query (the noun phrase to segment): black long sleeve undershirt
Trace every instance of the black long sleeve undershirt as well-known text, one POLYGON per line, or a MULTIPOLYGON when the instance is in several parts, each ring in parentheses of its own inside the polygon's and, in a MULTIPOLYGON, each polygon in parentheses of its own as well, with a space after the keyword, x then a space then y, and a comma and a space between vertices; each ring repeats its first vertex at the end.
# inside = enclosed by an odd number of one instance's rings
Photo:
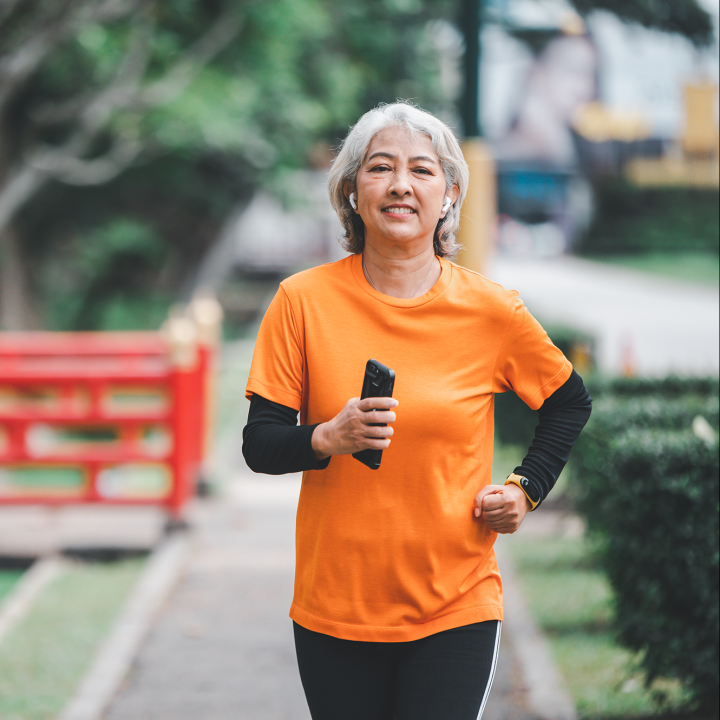
POLYGON ((540 503, 547 497, 568 460, 570 452, 580 433, 590 417, 592 400, 587 391, 580 376, 573 370, 568 380, 546 399, 538 411, 539 420, 532 443, 521 465, 514 469, 514 473, 526 477, 539 493, 540 503))
MULTIPOLYGON (((534 439, 522 464, 513 471, 526 477, 537 489, 542 502, 554 485, 568 459, 570 451, 591 413, 591 400, 579 375, 574 370, 568 380, 549 397, 538 410, 539 420, 534 439)), ((315 458, 311 443, 312 434, 317 425, 297 425, 297 411, 254 394, 251 399, 248 422, 243 431, 243 454, 250 469, 256 472, 276 475, 314 469, 326 469, 331 457, 319 461, 315 458)))
POLYGON ((253 472, 277 475, 313 469, 325 469, 329 464, 331 457, 319 461, 315 458, 311 443, 311 437, 317 425, 297 425, 298 410, 270 401, 254 393, 251 399, 247 425, 243 430, 243 441, 242 452, 248 466, 253 472))

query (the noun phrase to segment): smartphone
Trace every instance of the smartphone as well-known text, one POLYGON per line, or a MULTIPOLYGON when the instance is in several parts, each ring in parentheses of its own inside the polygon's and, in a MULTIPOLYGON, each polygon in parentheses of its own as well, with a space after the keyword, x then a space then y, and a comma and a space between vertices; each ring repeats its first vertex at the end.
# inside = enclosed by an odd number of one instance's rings
MULTIPOLYGON (((361 399, 372 397, 392 397, 395 377, 394 371, 374 359, 370 359, 366 365, 361 394, 361 399)), ((383 450, 370 448, 352 454, 355 458, 374 471, 380 467, 383 450)), ((372 423, 373 426, 385 426, 387 423, 372 423)))

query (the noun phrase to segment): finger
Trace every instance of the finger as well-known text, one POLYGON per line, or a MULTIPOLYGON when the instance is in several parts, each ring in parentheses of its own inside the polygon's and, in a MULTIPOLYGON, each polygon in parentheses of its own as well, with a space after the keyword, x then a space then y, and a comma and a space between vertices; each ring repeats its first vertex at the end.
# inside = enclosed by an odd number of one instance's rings
POLYGON ((390 439, 372 438, 362 438, 358 443, 359 449, 376 449, 383 450, 388 448, 390 444, 391 440, 390 439))
POLYGON ((389 397, 371 397, 359 401, 357 407, 364 412, 367 412, 374 409, 379 409, 384 410, 395 407, 399 404, 397 400, 389 397))
MULTIPOLYGON (((364 440, 388 440, 392 437, 392 432, 381 432, 377 431, 372 434, 369 432, 364 432, 357 436, 357 441, 361 442, 364 440)), ((379 428, 385 430, 392 430, 392 428, 379 428)), ((368 430, 373 430, 376 428, 368 428, 368 430)))
POLYGON ((389 437, 394 433, 394 429, 390 426, 382 424, 365 423, 367 424, 359 424, 353 427, 354 434, 358 434, 364 437, 389 437))
POLYGON ((479 517, 484 510, 484 499, 489 495, 493 495, 501 492, 502 487, 489 484, 485 486, 479 491, 475 497, 475 509, 474 511, 475 517, 479 517))
POLYGON ((506 498, 500 493, 494 493, 485 496, 482 500, 482 506, 483 511, 490 511, 502 509, 506 506, 506 498))
POLYGON ((519 525, 516 523, 499 523, 494 526, 487 525, 492 530, 500 534, 511 534, 517 531, 519 525))
POLYGON ((498 527, 502 525, 514 522, 515 517, 502 511, 490 511, 492 512, 483 511, 483 518, 486 523, 494 527, 498 527))
POLYGON ((475 500, 478 505, 482 504, 482 499, 489 495, 496 494, 502 492, 502 487, 496 485, 488 484, 482 488, 476 495, 475 500))
POLYGON ((395 422, 396 416, 394 412, 390 411, 371 411, 362 414, 359 419, 363 423, 369 425, 380 423, 390 423, 395 422))
POLYGON ((482 509, 489 498, 501 497, 501 490, 498 486, 488 485, 479 491, 475 498, 475 504, 482 509))

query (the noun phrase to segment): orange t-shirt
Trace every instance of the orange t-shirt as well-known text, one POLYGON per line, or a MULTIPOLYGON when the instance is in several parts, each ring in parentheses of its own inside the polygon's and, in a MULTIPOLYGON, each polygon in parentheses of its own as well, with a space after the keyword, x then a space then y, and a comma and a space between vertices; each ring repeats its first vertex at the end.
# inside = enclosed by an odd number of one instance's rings
POLYGON ((441 276, 429 292, 413 299, 397 299, 377 292, 365 281, 359 254, 294 275, 282 283, 261 324, 247 387, 248 398, 254 393, 299 411, 302 425, 331 420, 351 397, 359 396, 367 360, 373 358, 395 370, 394 397, 399 400, 391 445, 383 454, 381 468, 372 471, 350 455, 333 456, 327 468, 304 472, 297 514, 295 591, 290 617, 306 629, 345 639, 394 642, 418 639, 443 630, 502 617, 502 585, 492 546, 497 535, 473 515, 473 499, 480 489, 491 482, 494 394, 512 389, 534 410, 570 377, 571 366, 516 295, 481 276, 441 258, 441 276))

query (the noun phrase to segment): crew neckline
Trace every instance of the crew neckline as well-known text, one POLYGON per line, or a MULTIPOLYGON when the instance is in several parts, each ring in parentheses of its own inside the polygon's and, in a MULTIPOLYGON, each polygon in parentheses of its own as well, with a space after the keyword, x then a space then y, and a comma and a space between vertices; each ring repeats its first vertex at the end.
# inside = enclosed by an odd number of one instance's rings
POLYGON ((450 283, 452 271, 452 264, 444 258, 436 256, 440 264, 441 274, 435 283, 425 294, 412 298, 398 298, 381 293, 371 286, 367 280, 362 268, 362 253, 355 253, 351 258, 352 273, 356 281, 362 290, 371 297, 386 305, 399 308, 411 308, 420 306, 432 301, 443 292, 450 283))

